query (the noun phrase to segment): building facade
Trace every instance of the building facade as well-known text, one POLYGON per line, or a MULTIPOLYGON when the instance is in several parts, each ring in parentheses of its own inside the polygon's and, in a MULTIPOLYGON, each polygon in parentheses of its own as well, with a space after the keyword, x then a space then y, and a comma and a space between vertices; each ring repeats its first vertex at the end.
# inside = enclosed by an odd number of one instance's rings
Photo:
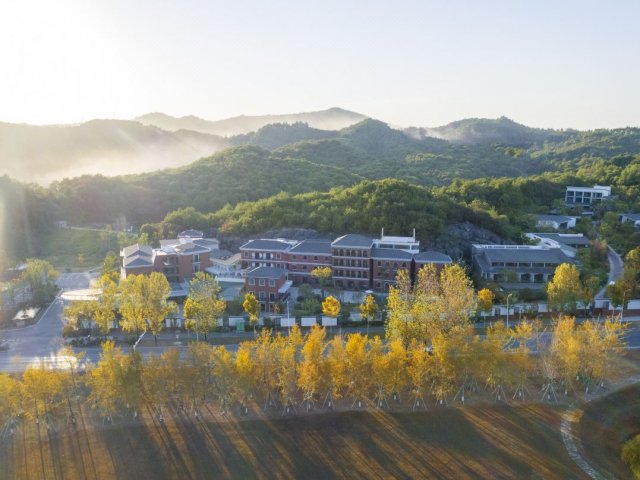
POLYGON ((319 285, 318 279, 310 274, 315 268, 332 267, 332 255, 331 242, 327 241, 321 241, 305 240, 290 248, 286 254, 288 269, 288 274, 294 285, 306 283, 313 285, 319 285))
POLYGON ((261 266, 283 269, 287 269, 287 260, 286 253, 298 242, 281 239, 256 239, 248 242, 241 246, 240 250, 242 261, 242 268, 249 269, 261 266))
POLYGON ((590 207, 595 203, 607 198, 611 196, 612 186, 605 186, 595 185, 592 187, 584 187, 566 186, 565 203, 568 206, 575 206, 590 207))
POLYGON ((245 292, 254 294, 260 305, 260 312, 277 313, 283 312, 276 312, 276 305, 287 300, 292 282, 287 279, 287 270, 280 268, 260 266, 252 269, 247 272, 245 278, 245 292))
POLYGON ((472 259, 477 274, 484 280, 498 283, 506 289, 541 289, 544 284, 552 279, 556 268, 563 263, 572 263, 571 259, 559 248, 550 248, 538 245, 488 245, 474 244, 472 248, 472 259))

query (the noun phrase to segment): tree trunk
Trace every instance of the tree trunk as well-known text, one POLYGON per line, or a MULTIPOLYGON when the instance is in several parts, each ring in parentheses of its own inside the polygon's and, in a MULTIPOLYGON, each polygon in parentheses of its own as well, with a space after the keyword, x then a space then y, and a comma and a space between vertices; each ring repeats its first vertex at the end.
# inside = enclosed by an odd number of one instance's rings
POLYGON ((154 339, 155 345, 156 347, 158 343, 157 334, 154 334, 154 339))

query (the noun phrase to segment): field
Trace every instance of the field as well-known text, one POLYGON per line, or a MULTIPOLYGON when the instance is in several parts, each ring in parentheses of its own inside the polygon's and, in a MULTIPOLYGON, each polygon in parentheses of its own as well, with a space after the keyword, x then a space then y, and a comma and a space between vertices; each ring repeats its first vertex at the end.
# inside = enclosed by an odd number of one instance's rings
POLYGON ((17 428, 13 437, 3 441, 0 453, 0 478, 106 478, 133 479, 192 478, 392 478, 585 478, 564 451, 558 428, 562 408, 537 405, 524 405, 519 407, 497 406, 454 408, 432 407, 428 411, 411 413, 355 412, 313 414, 296 418, 264 418, 241 420, 223 418, 217 414, 206 414, 203 422, 175 415, 160 423, 153 422, 147 414, 138 425, 94 427, 89 414, 85 414, 77 429, 70 424, 58 426, 57 434, 29 420, 17 428))

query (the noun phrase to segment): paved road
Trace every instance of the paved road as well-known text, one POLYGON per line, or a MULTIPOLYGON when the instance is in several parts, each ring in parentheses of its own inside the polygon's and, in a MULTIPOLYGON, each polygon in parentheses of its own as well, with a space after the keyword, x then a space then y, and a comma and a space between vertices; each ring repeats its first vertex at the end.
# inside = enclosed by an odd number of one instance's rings
MULTIPOLYGON (((42 361, 50 361, 62 345, 62 321, 63 305, 60 299, 56 298, 53 302, 44 312, 37 324, 22 328, 11 330, 0 331, 0 337, 9 344, 9 350, 0 352, 0 371, 22 371, 26 366, 36 364, 42 361)), ((90 273, 63 273, 57 280, 58 287, 65 290, 88 288, 90 283, 90 273)))
POLYGON ((608 251, 609 271, 607 284, 598 292, 595 298, 598 299, 602 299, 606 298, 606 291, 609 284, 613 283, 619 279, 623 272, 624 266, 623 261, 620 255, 614 250, 609 246, 608 251))

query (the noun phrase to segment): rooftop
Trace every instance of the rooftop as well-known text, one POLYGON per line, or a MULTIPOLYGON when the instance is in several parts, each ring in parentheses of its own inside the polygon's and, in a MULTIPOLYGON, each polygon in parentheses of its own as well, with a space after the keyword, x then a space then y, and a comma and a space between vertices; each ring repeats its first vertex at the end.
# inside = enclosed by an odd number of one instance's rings
POLYGON ((412 254, 403 250, 398 249, 386 248, 372 248, 371 253, 371 257, 375 259, 403 260, 410 261, 412 260, 413 256, 412 254))
POLYGON ((570 263, 571 261, 561 249, 557 248, 524 248, 520 249, 506 248, 493 248, 483 250, 479 253, 487 258, 491 262, 516 262, 553 263, 570 263))
POLYGON ((282 240, 272 239, 254 239, 256 240, 251 240, 240 247, 241 250, 268 250, 285 251, 291 248, 292 244, 282 240))
POLYGON ((625 219, 633 221, 640 221, 640 213, 625 213, 620 215, 625 219))
POLYGON ((327 255, 331 255, 331 241, 324 241, 306 240, 299 243, 290 249, 290 253, 315 254, 327 255))
POLYGON ((204 235, 202 231, 199 231, 194 229, 190 229, 179 233, 177 238, 202 238, 203 236, 204 235))
POLYGON ((579 245, 590 246, 590 240, 582 234, 573 234, 551 233, 529 233, 529 235, 543 239, 547 239, 552 240, 556 242, 561 243, 568 245, 579 245))
POLYGON ((331 244, 332 247, 345 247, 366 248, 370 248, 374 240, 370 237, 358 234, 348 234, 340 237, 334 240, 331 244))
POLYGON ((272 278, 280 278, 286 275, 286 271, 284 269, 269 267, 257 267, 249 271, 246 274, 247 277, 272 278))
POLYGON ((448 264, 452 263, 452 258, 448 255, 439 252, 433 251, 425 251, 414 255, 414 258, 417 263, 444 263, 448 264))
POLYGON ((575 217, 560 215, 540 214, 536 216, 536 217, 539 222, 563 222, 568 221, 573 219, 575 217))

